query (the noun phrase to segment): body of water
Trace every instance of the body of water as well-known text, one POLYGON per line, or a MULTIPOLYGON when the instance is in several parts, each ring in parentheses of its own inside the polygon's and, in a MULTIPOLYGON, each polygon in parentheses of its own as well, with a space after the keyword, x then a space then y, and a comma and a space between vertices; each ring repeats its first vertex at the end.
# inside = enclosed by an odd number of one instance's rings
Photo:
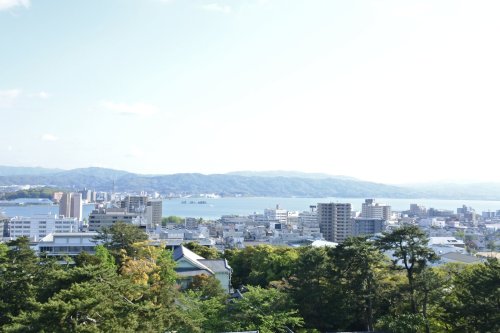
MULTIPOLYGON (((351 203, 353 210, 361 210, 361 205, 365 200, 361 198, 291 198, 269 197, 238 197, 240 198, 192 199, 193 201, 204 200, 207 204, 189 203, 191 199, 184 203, 185 199, 171 199, 163 201, 163 216, 174 215, 184 217, 191 217, 209 219, 217 219, 224 215, 249 215, 255 213, 262 213, 265 208, 275 208, 277 204, 281 208, 293 211, 304 211, 309 210, 309 206, 327 202, 351 203)), ((376 198, 376 202, 392 205, 392 211, 399 211, 408 210, 412 202, 430 208, 443 209, 456 211, 456 209, 465 205, 473 208, 477 213, 500 210, 500 201, 460 200, 416 199, 400 199, 376 198)), ((6 206, 0 207, 0 212, 9 217, 18 216, 31 216, 37 214, 58 214, 58 205, 28 205, 26 206, 6 206)), ((83 217, 87 218, 95 205, 88 204, 83 206, 83 217)))

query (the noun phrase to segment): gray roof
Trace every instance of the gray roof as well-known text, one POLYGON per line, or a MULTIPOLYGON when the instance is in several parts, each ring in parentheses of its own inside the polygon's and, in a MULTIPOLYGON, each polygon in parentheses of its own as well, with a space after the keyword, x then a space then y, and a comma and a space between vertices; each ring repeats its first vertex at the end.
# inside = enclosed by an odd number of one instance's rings
POLYGON ((200 259, 199 262, 211 269, 214 273, 221 272, 226 272, 231 269, 225 259, 200 259))
POLYGON ((444 258, 449 260, 461 262, 466 263, 471 263, 480 262, 481 260, 482 259, 469 255, 463 254, 456 252, 451 252, 441 255, 441 258, 444 258))
MULTIPOLYGON (((178 261, 184 259, 190 262, 194 266, 193 269, 188 270, 184 269, 176 269, 176 271, 190 272, 198 270, 202 271, 206 273, 212 274, 231 271, 231 269, 227 263, 226 259, 205 259, 185 247, 182 245, 174 249, 173 257, 174 261, 178 261)), ((192 273, 188 275, 193 275, 192 273)))
POLYGON ((176 261, 183 257, 185 257, 191 260, 196 261, 197 261, 204 258, 198 255, 182 245, 174 249, 173 256, 174 261, 176 261))

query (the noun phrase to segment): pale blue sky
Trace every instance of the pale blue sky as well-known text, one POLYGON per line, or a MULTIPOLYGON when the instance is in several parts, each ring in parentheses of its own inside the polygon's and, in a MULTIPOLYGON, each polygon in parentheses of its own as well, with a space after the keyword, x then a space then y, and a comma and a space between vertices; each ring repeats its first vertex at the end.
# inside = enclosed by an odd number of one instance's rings
POLYGON ((396 1, 188 0, 100 0, 96 1, 0 0, 0 164, 68 168, 102 166, 144 173, 166 173, 187 172, 218 173, 239 170, 294 170, 348 175, 374 181, 395 183, 444 180, 499 181, 496 126, 500 109, 500 37, 500 3, 496 1, 396 1))

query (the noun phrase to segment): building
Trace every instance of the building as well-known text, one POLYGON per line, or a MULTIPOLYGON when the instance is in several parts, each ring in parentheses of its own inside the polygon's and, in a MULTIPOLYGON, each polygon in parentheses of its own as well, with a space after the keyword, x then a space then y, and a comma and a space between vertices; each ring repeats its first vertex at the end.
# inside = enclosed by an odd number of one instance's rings
POLYGON ((362 210, 360 216, 361 218, 370 219, 381 219, 387 221, 391 219, 391 206, 383 204, 375 203, 375 199, 365 199, 365 201, 362 205, 362 210))
POLYGON ((63 193, 59 202, 59 215, 66 217, 76 217, 80 222, 82 219, 82 193, 72 193, 66 192, 63 193))
POLYGON ((147 196, 139 195, 128 195, 125 199, 120 202, 121 204, 121 208, 125 208, 129 214, 130 213, 142 214, 145 212, 147 205, 148 201, 148 197, 147 196))
POLYGON ((33 241, 37 241, 51 233, 70 233, 79 231, 79 220, 74 217, 66 217, 48 214, 41 214, 39 215, 35 215, 31 217, 13 217, 8 223, 7 237, 13 239, 24 236, 33 241))
POLYGON ((173 253, 173 258, 176 263, 176 267, 175 270, 180 278, 178 282, 182 288, 187 288, 192 281, 194 276, 201 275, 206 275, 215 277, 220 283, 224 290, 229 293, 231 289, 231 276, 232 270, 231 268, 225 259, 206 259, 200 256, 181 245, 176 248, 173 253))
POLYGON ((410 204, 410 208, 409 212, 411 216, 417 216, 422 217, 427 215, 427 209, 423 206, 416 204, 410 204))
POLYGON ((318 216, 316 211, 307 211, 299 213, 298 221, 298 228, 300 231, 302 236, 308 236, 315 239, 322 239, 323 235, 321 233, 320 226, 318 220, 318 216))
POLYGON ((264 210, 264 214, 265 218, 269 221, 279 221, 279 223, 286 224, 288 220, 288 211, 279 207, 277 204, 275 209, 266 209, 264 210))
POLYGON ((317 213, 320 230, 326 240, 333 242, 341 242, 354 234, 351 216, 351 203, 318 203, 317 208, 317 213))
POLYGON ((9 225, 9 218, 1 213, 0 214, 0 229, 2 236, 3 237, 5 238, 9 236, 9 229, 8 231, 9 225))
POLYGON ((111 227, 115 222, 121 221, 127 223, 133 223, 138 216, 139 215, 135 213, 131 213, 127 212, 125 208, 108 208, 98 207, 89 214, 88 223, 89 227, 89 231, 99 231, 103 227, 111 227))
POLYGON ((368 235, 372 235, 383 232, 385 224, 385 219, 369 218, 355 218, 354 221, 354 235, 357 236, 368 235))
POLYGON ((147 220, 148 226, 151 228, 155 228, 155 226, 160 225, 161 227, 162 217, 162 200, 148 200, 147 203, 145 211, 145 215, 147 220))
POLYGON ((51 233, 41 239, 36 245, 34 249, 37 254, 41 254, 42 253, 49 256, 77 256, 83 251, 91 254, 95 254, 96 241, 93 239, 99 234, 89 232, 85 233, 79 232, 74 233, 51 233))

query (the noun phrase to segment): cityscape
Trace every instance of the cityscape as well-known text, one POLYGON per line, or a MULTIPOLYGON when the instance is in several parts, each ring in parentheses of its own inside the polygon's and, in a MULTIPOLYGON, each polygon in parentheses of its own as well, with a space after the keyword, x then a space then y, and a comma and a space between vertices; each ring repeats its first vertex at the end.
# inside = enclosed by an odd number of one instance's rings
POLYGON ((500 333, 500 175, 496 153, 500 76, 500 0, 370 0, 348 1, 316 0, 0 0, 0 333, 403 333, 500 333))

